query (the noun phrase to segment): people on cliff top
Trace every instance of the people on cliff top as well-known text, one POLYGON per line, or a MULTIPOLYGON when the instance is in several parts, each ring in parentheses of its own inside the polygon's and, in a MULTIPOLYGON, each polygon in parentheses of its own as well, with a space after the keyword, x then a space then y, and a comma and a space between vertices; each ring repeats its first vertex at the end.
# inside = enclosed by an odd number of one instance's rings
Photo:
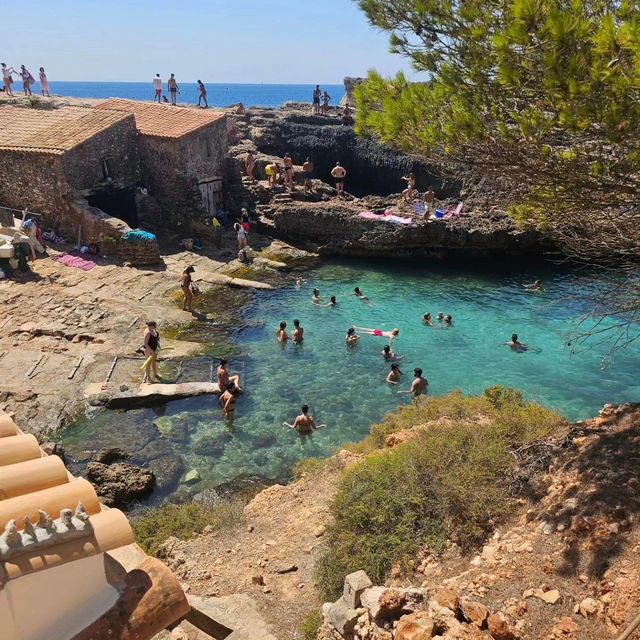
POLYGON ((146 382, 150 383, 157 382, 160 378, 157 371, 157 355, 160 348, 160 336, 157 330, 157 322, 148 320, 144 334, 144 354, 147 359, 145 362, 144 370, 143 383, 146 382))
POLYGON ((301 325, 299 319, 294 319, 293 322, 294 326, 294 330, 292 336, 292 341, 296 344, 301 344, 304 339, 304 329, 301 325))
POLYGON ((293 181, 294 172, 293 165, 293 161, 290 154, 286 153, 283 159, 284 169, 284 173, 285 187, 291 190, 294 188, 293 181))
POLYGON ((162 95, 163 91, 162 86, 162 80, 159 73, 158 72, 153 79, 154 97, 154 102, 158 101, 159 105, 162 101, 162 95))
POLYGON ((49 84, 47 76, 44 68, 40 66, 39 71, 39 75, 41 94, 44 97, 50 97, 49 88, 49 84))
POLYGON ((329 109, 329 103, 331 99, 331 96, 327 93, 326 89, 322 96, 322 115, 325 115, 324 116, 328 115, 329 109))
POLYGON ((184 295, 183 308, 184 311, 192 312, 192 306, 193 294, 191 288, 193 283, 191 274, 195 271, 193 266, 189 266, 183 271, 181 281, 181 289, 184 295))
POLYGON ((21 65, 20 77, 22 78, 24 95, 27 96, 31 96, 32 94, 31 85, 35 83, 35 79, 31 73, 28 69, 26 69, 25 65, 21 65))
POLYGON ((403 175, 402 180, 407 182, 407 187, 402 193, 403 199, 409 204, 413 202, 416 183, 415 177, 414 173, 409 173, 408 177, 403 175))
POLYGON ((301 414, 296 417, 293 424, 283 422, 283 425, 296 431, 300 436, 307 436, 311 435, 312 431, 325 427, 327 425, 316 425, 315 421, 312 415, 309 415, 309 408, 306 404, 301 407, 301 414))
POLYGON ((336 185, 337 196, 342 196, 344 192, 344 180, 348 172, 341 166, 340 162, 337 162, 335 167, 332 169, 331 174, 335 181, 336 185))
POLYGON ((321 111, 320 104, 322 92, 319 85, 316 85, 316 87, 313 91, 312 99, 313 111, 314 115, 320 115, 321 111))
POLYGON ((243 104, 242 102, 240 103, 239 103, 236 109, 236 114, 239 115, 245 115, 246 113, 246 109, 243 104))
POLYGON ((171 102, 172 106, 177 106, 177 94, 180 93, 180 90, 174 75, 172 72, 167 83, 168 88, 171 98, 171 102))
POLYGON ((253 172, 255 167, 255 159, 252 151, 249 149, 245 158, 245 168, 246 174, 253 182, 254 178, 253 172))
POLYGON ((308 156, 303 165, 303 169, 304 189, 305 193, 310 193, 313 189, 313 179, 314 165, 308 156))
POLYGON ((19 73, 12 67, 8 67, 3 61, 0 65, 2 69, 4 88, 6 95, 13 97, 12 86, 13 81, 12 74, 19 76, 19 73))
POLYGON ((199 94, 198 101, 198 106, 205 109, 208 108, 208 104, 206 96, 207 96, 207 91, 205 86, 199 78, 197 81, 199 94), (202 102, 205 102, 203 107, 202 102))
POLYGON ((221 359, 217 371, 217 378, 218 386, 221 391, 226 389, 229 382, 233 383, 240 392, 242 391, 240 383, 240 378, 238 374, 230 375, 228 371, 228 359, 221 359))

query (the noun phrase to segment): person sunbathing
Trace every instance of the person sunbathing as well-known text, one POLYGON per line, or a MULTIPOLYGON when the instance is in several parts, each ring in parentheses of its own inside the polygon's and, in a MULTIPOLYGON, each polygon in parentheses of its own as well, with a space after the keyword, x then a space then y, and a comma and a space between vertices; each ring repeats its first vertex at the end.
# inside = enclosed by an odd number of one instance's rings
POLYGON ((359 327, 353 327, 365 334, 374 336, 387 338, 390 342, 399 335, 399 329, 395 328, 390 331, 385 331, 378 329, 374 329, 359 327))

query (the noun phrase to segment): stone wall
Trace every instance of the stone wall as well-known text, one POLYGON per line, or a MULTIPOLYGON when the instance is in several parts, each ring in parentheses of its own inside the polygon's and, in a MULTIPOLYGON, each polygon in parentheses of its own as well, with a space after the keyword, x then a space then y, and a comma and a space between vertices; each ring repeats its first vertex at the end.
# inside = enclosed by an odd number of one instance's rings
POLYGON ((72 189, 79 191, 94 189, 102 184, 116 182, 123 185, 135 186, 139 179, 139 166, 137 144, 137 135, 134 116, 130 115, 126 119, 115 124, 80 145, 69 151, 63 157, 63 164, 66 181, 72 189), (106 160, 110 181, 106 179, 104 166, 106 160))
POLYGON ((161 219, 144 219, 150 225, 165 223, 173 225, 182 223, 189 216, 202 212, 202 199, 198 184, 200 179, 223 175, 228 146, 226 118, 222 118, 208 127, 179 139, 154 137, 143 135, 139 136, 140 161, 142 182, 148 189, 150 194, 158 201, 161 211, 161 219))

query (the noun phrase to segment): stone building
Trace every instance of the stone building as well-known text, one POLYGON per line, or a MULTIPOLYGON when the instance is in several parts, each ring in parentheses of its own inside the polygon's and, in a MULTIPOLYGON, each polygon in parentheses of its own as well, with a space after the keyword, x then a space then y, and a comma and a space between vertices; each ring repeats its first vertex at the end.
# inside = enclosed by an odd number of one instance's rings
POLYGON ((106 236, 118 238, 131 227, 137 227, 135 191, 139 178, 139 162, 135 121, 132 115, 121 111, 66 106, 53 109, 0 108, 0 205, 21 210, 25 208, 42 214, 45 225, 74 240, 80 235, 83 242, 98 243, 106 236))
POLYGON ((198 212, 212 215, 223 201, 223 172, 228 149, 228 134, 225 114, 209 110, 193 109, 160 104, 121 99, 112 99, 97 105, 98 110, 116 111, 134 115, 138 136, 141 182, 159 205, 159 212, 141 213, 142 218, 149 223, 159 223, 155 217, 159 215, 162 221, 171 225, 181 224, 198 212))

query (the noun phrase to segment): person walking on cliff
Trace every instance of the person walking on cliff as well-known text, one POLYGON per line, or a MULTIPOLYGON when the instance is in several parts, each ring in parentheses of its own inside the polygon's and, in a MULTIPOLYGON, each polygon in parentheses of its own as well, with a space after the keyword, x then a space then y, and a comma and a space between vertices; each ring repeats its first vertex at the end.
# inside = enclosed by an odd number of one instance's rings
POLYGON ((12 74, 19 75, 17 71, 12 67, 8 67, 3 61, 0 65, 2 69, 3 78, 4 86, 4 90, 7 96, 14 97, 11 86, 13 82, 12 74))
POLYGON ((159 340, 161 339, 157 330, 157 322, 148 320, 144 334, 144 354, 147 359, 144 373, 143 382, 147 382, 151 383, 156 382, 159 378, 157 370, 157 356, 160 346, 159 340))
POLYGON ((197 80, 199 95, 198 102, 198 106, 205 109, 208 108, 207 97, 207 91, 205 86, 201 80, 197 80), (204 100, 204 106, 200 103, 204 100))
POLYGON ((191 290, 192 280, 192 275, 194 272, 193 266, 189 266, 183 271, 181 281, 181 288, 184 295, 183 308, 184 311, 193 312, 192 307, 193 294, 191 290))
POLYGON ((314 115, 320 115, 320 103, 322 92, 319 85, 316 85, 316 88, 314 89, 312 98, 313 110, 314 115))
POLYGON ((348 172, 341 166, 340 162, 337 162, 336 165, 331 172, 331 174, 335 181, 336 185, 337 196, 340 197, 344 194, 344 180, 348 172))
POLYGON ((246 174, 253 182, 254 180, 253 172, 255 167, 255 159, 252 151, 250 150, 246 154, 245 163, 246 174))
POLYGON ((293 190, 293 174, 294 176, 293 162, 290 154, 286 153, 283 159, 284 167, 284 173, 285 187, 290 190, 293 190))
POLYGON ((314 165, 308 156, 303 166, 304 189, 305 193, 309 193, 313 191, 313 181, 314 165))
POLYGON ((26 69, 25 65, 21 65, 20 75, 22 79, 23 83, 23 90, 25 96, 32 96, 31 86, 35 81, 35 80, 30 71, 26 69))
POLYGON ((159 73, 153 78, 154 98, 154 102, 156 101, 161 104, 162 100, 162 81, 159 73))
POLYGON ((41 93, 42 97, 50 97, 48 79, 44 68, 40 66, 39 71, 39 77, 41 93))
POLYGON ((167 84, 171 97, 171 102, 172 106, 177 106, 177 94, 180 92, 179 87, 173 73, 171 73, 170 77, 167 84))

